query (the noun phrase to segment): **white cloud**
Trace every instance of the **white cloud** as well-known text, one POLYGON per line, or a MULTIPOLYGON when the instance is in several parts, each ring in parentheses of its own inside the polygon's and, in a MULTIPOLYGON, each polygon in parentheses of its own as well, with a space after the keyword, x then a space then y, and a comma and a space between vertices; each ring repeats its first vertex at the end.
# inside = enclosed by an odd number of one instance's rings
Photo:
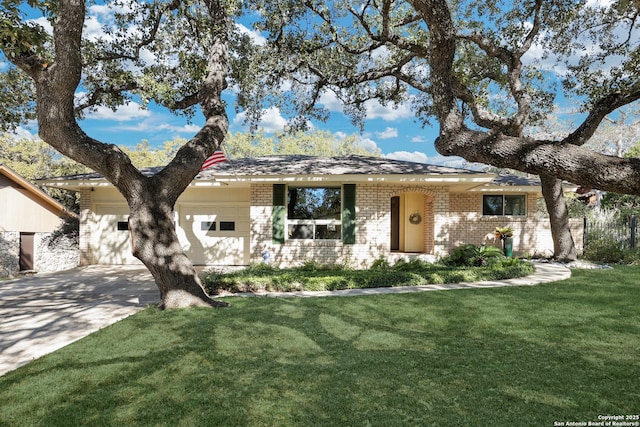
POLYGON ((148 110, 142 108, 141 105, 135 102, 129 102, 128 104, 121 106, 114 111, 109 108, 101 106, 95 111, 87 114, 87 119, 102 120, 114 120, 120 122, 124 122, 149 117, 153 114, 148 110))
POLYGON ((262 46, 266 45, 267 39, 258 32, 251 30, 245 26, 239 23, 235 23, 236 27, 240 32, 240 33, 248 35, 256 45, 261 46, 262 46))
POLYGON ((416 151, 412 152, 404 151, 398 151, 385 154, 382 154, 384 158, 428 164, 450 167, 455 168, 472 169, 476 170, 480 169, 483 165, 469 163, 462 158, 454 156, 450 157, 438 155, 434 156, 429 156, 425 153, 416 151))
POLYGON ((410 141, 416 143, 422 143, 429 142, 429 140, 425 137, 421 135, 417 135, 417 136, 412 137, 410 141))
POLYGON ((384 131, 380 132, 376 132, 376 136, 381 139, 389 139, 398 137, 398 132, 397 128, 387 127, 384 131))
MULTIPOLYGON (((258 128, 262 130, 266 133, 274 133, 283 130, 287 124, 287 120, 282 116, 280 110, 276 107, 271 107, 264 110, 258 128)), ((246 112, 238 113, 233 120, 233 126, 244 128, 248 126, 245 122, 246 112)))
POLYGON ((53 28, 49 21, 44 17, 41 17, 36 19, 30 20, 27 22, 32 22, 38 24, 43 27, 47 34, 52 35, 53 33, 53 28))
POLYGON ((373 140, 369 138, 365 137, 359 137, 357 140, 356 144, 370 152, 376 152, 380 149, 379 148, 376 142, 373 140))
POLYGON ((345 139, 348 135, 344 132, 340 131, 336 131, 335 133, 334 131, 334 135, 337 139, 341 140, 345 139))
POLYGON ((586 4, 587 7, 604 8, 608 7, 614 3, 614 1, 612 0, 588 0, 586 4))
POLYGON ((370 100, 365 103, 367 111, 367 120, 377 119, 381 119, 388 122, 410 118, 414 116, 414 114, 411 110, 408 104, 402 104, 397 106, 389 105, 384 106, 375 100, 370 100))
POLYGON ((102 25, 96 17, 92 16, 89 16, 85 19, 83 31, 83 36, 88 40, 96 40, 102 38, 110 39, 110 37, 107 37, 103 30, 102 25))
POLYGON ((397 160, 408 161, 422 163, 431 163, 428 156, 424 153, 415 151, 416 152, 400 151, 396 151, 398 152, 393 152, 385 154, 384 153, 382 157, 397 160))
POLYGON ((111 6, 105 5, 100 5, 97 4, 89 6, 88 10, 90 15, 95 16, 100 19, 106 21, 111 21, 113 17, 113 10, 111 6))
MULTIPOLYGON (((414 117, 414 113, 411 110, 408 102, 397 106, 390 104, 383 106, 376 100, 370 100, 365 103, 366 113, 366 120, 370 120, 381 119, 388 122, 410 118, 414 117)), ((343 105, 333 92, 324 92, 319 99, 319 104, 323 105, 329 112, 343 112, 343 105)))
POLYGON ((181 126, 171 125, 173 124, 163 123, 156 128, 159 130, 165 130, 176 133, 181 134, 195 134, 203 128, 201 126, 193 124, 185 124, 181 126))
POLYGON ((318 103, 324 106, 328 111, 335 112, 343 112, 343 106, 339 99, 335 95, 333 92, 323 92, 319 98, 318 103))
POLYGON ((21 126, 19 126, 11 132, 10 133, 11 136, 16 139, 38 139, 37 135, 33 134, 30 130, 25 128, 21 126))

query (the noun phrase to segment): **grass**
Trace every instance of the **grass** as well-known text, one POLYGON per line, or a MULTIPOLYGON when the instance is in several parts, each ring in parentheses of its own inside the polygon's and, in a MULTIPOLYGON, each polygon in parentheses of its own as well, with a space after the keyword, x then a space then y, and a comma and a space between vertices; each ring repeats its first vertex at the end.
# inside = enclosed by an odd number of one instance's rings
POLYGON ((227 292, 292 291, 302 290, 313 291, 384 287, 406 286, 498 280, 525 276, 534 272, 533 264, 514 259, 502 259, 482 267, 456 266, 413 260, 408 262, 402 261, 392 266, 379 259, 370 270, 355 270, 340 266, 323 265, 311 262, 296 268, 280 269, 263 264, 257 264, 239 271, 222 274, 213 272, 205 275, 203 282, 208 292, 214 295, 227 292))
POLYGON ((637 414, 640 410, 640 358, 639 267, 618 267, 604 271, 575 271, 571 280, 531 287, 464 290, 379 296, 290 299, 228 297, 233 306, 226 309, 196 309, 159 312, 152 307, 0 378, 0 425, 15 426, 126 425, 181 426, 346 426, 474 425, 479 426, 552 426, 556 422, 598 420, 598 415, 637 414))

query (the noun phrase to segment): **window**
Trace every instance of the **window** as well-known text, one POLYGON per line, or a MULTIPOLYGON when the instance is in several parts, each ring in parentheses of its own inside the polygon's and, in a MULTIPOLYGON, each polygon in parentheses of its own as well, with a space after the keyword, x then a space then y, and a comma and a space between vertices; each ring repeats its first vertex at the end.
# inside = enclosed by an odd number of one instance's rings
POLYGON ((214 221, 202 221, 201 224, 201 231, 216 231, 216 222, 214 221))
POLYGON ((338 240, 342 239, 341 198, 341 187, 297 187, 289 186, 287 196, 287 239, 303 239, 324 240, 329 239, 338 240))
POLYGON ((220 231, 235 231, 235 222, 233 221, 220 221, 220 231))
POLYGON ((525 216, 526 214, 525 199, 526 201, 525 195, 483 195, 483 201, 482 214, 486 216, 506 216, 504 215, 513 216, 525 216))

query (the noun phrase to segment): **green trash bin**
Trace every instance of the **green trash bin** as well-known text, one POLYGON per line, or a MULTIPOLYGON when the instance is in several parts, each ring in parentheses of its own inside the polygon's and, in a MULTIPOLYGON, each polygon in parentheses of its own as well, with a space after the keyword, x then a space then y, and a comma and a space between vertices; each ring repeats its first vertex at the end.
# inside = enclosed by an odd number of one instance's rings
POLYGON ((506 257, 512 257, 513 255, 513 237, 506 237, 504 238, 503 239, 503 252, 506 257))

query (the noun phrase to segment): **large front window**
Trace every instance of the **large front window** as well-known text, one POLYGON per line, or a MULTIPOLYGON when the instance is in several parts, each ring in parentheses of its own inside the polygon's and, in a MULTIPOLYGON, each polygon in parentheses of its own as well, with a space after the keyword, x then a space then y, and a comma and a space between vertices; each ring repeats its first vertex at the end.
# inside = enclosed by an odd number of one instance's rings
POLYGON ((342 233, 341 208, 341 187, 301 187, 289 186, 287 196, 287 235, 289 239, 333 239, 337 240, 341 239, 342 233))
POLYGON ((488 216, 496 215, 503 216, 526 216, 525 195, 483 195, 483 215, 488 216))

